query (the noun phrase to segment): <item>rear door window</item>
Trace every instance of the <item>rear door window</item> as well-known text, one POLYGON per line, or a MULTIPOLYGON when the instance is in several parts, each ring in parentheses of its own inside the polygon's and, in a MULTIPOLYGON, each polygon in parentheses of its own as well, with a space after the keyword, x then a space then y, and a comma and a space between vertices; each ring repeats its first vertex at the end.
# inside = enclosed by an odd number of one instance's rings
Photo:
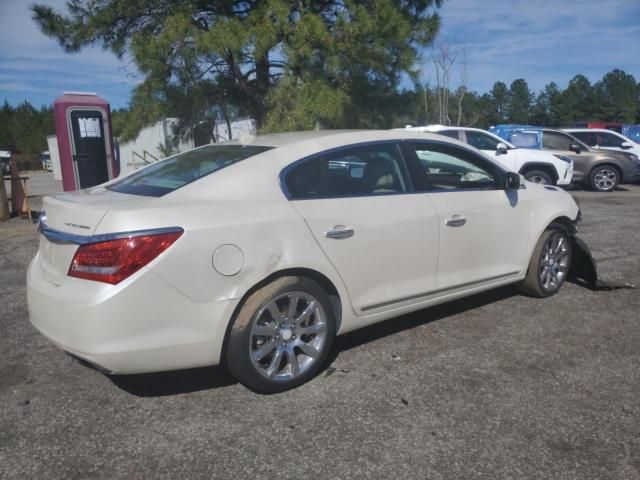
POLYGON ((465 131, 467 143, 480 150, 488 150, 495 151, 500 141, 487 134, 470 130, 465 131))
POLYGON ((544 149, 568 151, 573 143, 575 143, 570 136, 555 132, 546 132, 546 130, 543 134, 543 147, 544 149))
POLYGON ((441 130, 434 132, 434 133, 452 138, 457 140, 461 140, 460 139, 459 131, 455 130, 441 130))
POLYGON ((264 152, 273 148, 268 146, 216 145, 211 145, 182 153, 156 163, 126 177, 108 187, 108 189, 122 193, 158 197, 164 195, 228 166, 250 157, 264 152))
POLYGON ((411 190, 402 155, 397 144, 390 143, 345 149, 336 153, 318 156, 302 162, 294 167, 286 174, 284 182, 287 190, 287 195, 291 200, 304 199, 395 194, 407 192, 411 190))

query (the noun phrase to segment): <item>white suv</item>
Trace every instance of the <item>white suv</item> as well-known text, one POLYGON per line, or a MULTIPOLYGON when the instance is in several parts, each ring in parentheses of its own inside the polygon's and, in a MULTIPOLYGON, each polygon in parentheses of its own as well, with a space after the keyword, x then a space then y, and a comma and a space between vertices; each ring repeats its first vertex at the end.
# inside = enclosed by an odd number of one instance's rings
POLYGON ((563 129, 566 132, 577 138, 589 146, 595 149, 602 149, 632 153, 640 157, 640 144, 636 143, 627 137, 621 134, 611 130, 605 129, 575 128, 563 129))
POLYGON ((536 183, 560 185, 570 185, 573 174, 573 161, 567 156, 536 150, 518 148, 490 132, 475 128, 437 125, 427 126, 406 126, 407 130, 435 133, 462 141, 482 151, 496 161, 513 171, 521 174, 528 180, 536 183))

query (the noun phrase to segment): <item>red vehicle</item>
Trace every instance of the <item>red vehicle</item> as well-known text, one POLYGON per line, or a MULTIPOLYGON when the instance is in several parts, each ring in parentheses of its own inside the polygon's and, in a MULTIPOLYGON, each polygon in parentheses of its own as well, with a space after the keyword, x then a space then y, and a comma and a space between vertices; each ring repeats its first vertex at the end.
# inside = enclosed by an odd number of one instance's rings
POLYGON ((623 128, 624 124, 617 122, 590 121, 588 122, 578 122, 573 124, 571 128, 583 128, 606 129, 614 131, 618 133, 622 133, 623 128))

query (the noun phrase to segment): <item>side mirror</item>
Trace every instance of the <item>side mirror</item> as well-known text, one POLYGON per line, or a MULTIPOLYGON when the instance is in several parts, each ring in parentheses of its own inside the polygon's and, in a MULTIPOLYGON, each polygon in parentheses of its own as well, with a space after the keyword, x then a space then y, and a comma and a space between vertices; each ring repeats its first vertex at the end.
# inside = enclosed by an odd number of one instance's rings
POLYGON ((571 144, 569 148, 569 150, 577 154, 581 153, 582 149, 581 148, 578 144, 571 144))
POLYGON ((501 154, 507 154, 508 150, 508 149, 507 145, 501 142, 496 145, 496 154, 500 155, 501 154))
POLYGON ((633 148, 633 146, 630 142, 626 141, 625 142, 621 142, 623 143, 619 146, 623 149, 627 150, 633 148))
POLYGON ((512 172, 507 172, 505 177, 504 184, 504 189, 506 190, 515 189, 519 189, 521 185, 521 178, 520 174, 512 172))

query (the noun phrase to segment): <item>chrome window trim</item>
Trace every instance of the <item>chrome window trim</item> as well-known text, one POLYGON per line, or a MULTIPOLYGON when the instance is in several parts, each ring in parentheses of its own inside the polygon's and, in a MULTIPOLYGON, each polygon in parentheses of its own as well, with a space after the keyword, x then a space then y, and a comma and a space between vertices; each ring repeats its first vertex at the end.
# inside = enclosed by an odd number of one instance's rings
POLYGON ((85 236, 57 230, 49 227, 43 223, 38 224, 38 231, 47 238, 50 242, 61 244, 69 244, 84 245, 125 238, 147 235, 154 235, 170 233, 183 233, 184 229, 180 227, 170 227, 150 229, 130 231, 85 236))
MULTIPOLYGON (((373 194, 336 195, 312 197, 294 198, 287 186, 285 181, 286 177, 292 169, 303 163, 314 159, 321 156, 329 155, 354 148, 385 144, 395 144, 401 147, 404 144, 433 144, 459 148, 477 157, 477 153, 462 145, 452 144, 450 142, 420 138, 416 138, 401 138, 362 142, 336 147, 319 152, 297 160, 291 163, 282 169, 278 177, 280 188, 286 199, 290 201, 299 201, 318 200, 375 197, 380 197, 394 195, 409 195, 433 193, 435 191, 429 189, 421 190, 415 190, 415 180, 412 176, 407 164, 410 160, 406 158, 403 148, 400 148, 400 153, 405 164, 406 173, 411 184, 411 189, 404 192, 394 192, 373 194)), ((497 170, 501 180, 507 171, 500 165, 481 156, 479 159, 489 164, 497 170)), ((470 191, 470 189, 460 189, 456 191, 470 191)), ((501 188, 491 188, 491 190, 501 190, 501 188)), ((489 190, 484 188, 476 190, 489 190)))

